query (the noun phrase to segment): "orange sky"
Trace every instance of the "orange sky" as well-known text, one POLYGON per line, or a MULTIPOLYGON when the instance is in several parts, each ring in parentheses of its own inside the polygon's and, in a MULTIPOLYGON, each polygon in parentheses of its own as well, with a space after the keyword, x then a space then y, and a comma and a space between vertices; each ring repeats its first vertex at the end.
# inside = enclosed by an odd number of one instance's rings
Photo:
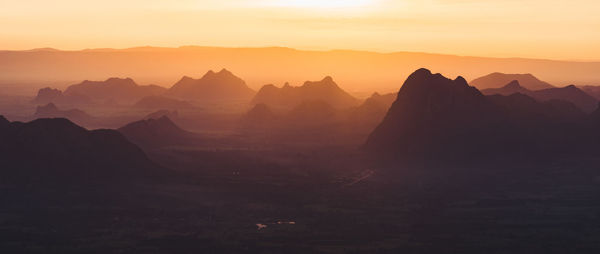
POLYGON ((231 46, 237 47, 283 46, 304 49, 353 49, 385 52, 400 51, 412 51, 482 56, 521 57, 579 60, 600 60, 600 1, 594 0, 407 0, 179 0, 108 0, 98 1, 76 0, 0 0, 0 49, 27 49, 45 47, 64 49, 102 48, 123 48, 146 45, 174 47, 184 45, 231 46))

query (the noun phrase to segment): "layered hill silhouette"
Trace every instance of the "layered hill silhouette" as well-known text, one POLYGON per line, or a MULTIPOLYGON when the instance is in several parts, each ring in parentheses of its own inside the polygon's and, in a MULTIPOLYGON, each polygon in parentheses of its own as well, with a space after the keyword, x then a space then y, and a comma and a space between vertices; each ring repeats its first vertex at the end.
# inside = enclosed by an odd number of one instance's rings
POLYGON ((485 96, 474 87, 468 85, 464 79, 459 77, 454 80, 448 79, 439 74, 432 74, 428 69, 419 69, 408 77, 398 94, 397 100, 393 104, 382 122, 371 134, 365 145, 367 150, 379 155, 386 155, 390 158, 410 160, 455 162, 462 163, 480 161, 501 161, 508 158, 515 159, 547 159, 555 155, 579 155, 583 153, 597 153, 591 140, 598 135, 588 132, 589 128, 584 127, 586 116, 571 103, 563 101, 550 101, 541 103, 524 94, 485 96))
POLYGON ((188 143, 194 141, 199 135, 183 130, 166 116, 163 116, 156 119, 150 118, 130 123, 117 130, 134 143, 144 147, 162 146, 163 145, 188 143))
MULTIPOLYGON (((198 70, 206 70, 219 66, 225 66, 237 72, 249 84, 281 84, 288 82, 295 84, 305 81, 307 77, 323 75, 324 69, 348 90, 367 92, 395 89, 411 72, 421 67, 426 67, 451 76, 462 75, 469 80, 494 72, 511 73, 527 72, 533 73, 541 79, 557 85, 578 84, 600 84, 600 79, 596 72, 600 67, 600 62, 555 61, 534 59, 473 57, 409 52, 379 53, 373 52, 340 50, 322 51, 310 51, 279 47, 259 48, 234 48, 188 46, 176 48, 142 47, 125 49, 93 49, 77 51, 30 52, 24 51, 0 51, 0 66, 6 66, 0 70, 0 83, 38 84, 43 82, 66 83, 76 80, 94 79, 98 80, 120 73, 124 73, 142 83, 157 83, 163 86, 171 85, 173 80, 180 78, 182 73, 194 73, 198 70), (369 90, 365 91, 365 84, 369 84, 369 90)), ((511 79, 496 85, 499 87, 508 83, 511 79)))
POLYGON ((275 122, 278 118, 278 116, 268 105, 261 103, 255 105, 248 111, 244 115, 241 120, 241 125, 244 130, 245 131, 249 130, 253 131, 260 130, 266 130, 271 128, 274 126, 275 122))
POLYGON ((76 94, 72 93, 68 95, 64 94, 61 90, 48 87, 38 90, 37 96, 33 99, 32 103, 41 105, 45 105, 49 103, 54 103, 62 105, 75 105, 90 104, 92 101, 92 99, 84 95, 80 94, 76 94))
POLYGON ((61 110, 53 103, 49 103, 44 106, 38 106, 34 115, 35 118, 65 118, 77 123, 81 125, 84 125, 95 119, 93 117, 80 109, 61 110))
POLYGON ((142 98, 133 105, 136 108, 148 110, 178 110, 193 109, 194 105, 186 101, 178 99, 166 97, 167 96, 150 96, 142 98))
POLYGON ((162 94, 167 91, 165 88, 153 85, 142 86, 137 84, 130 78, 120 79, 122 78, 110 78, 104 81, 92 81, 86 80, 78 84, 72 85, 65 89, 64 93, 57 89, 48 88, 40 89, 37 96, 34 100, 35 103, 44 104, 52 102, 62 104, 71 104, 69 105, 94 103, 99 104, 130 104, 145 97, 162 94))
POLYGON ((185 76, 175 84, 167 91, 166 95, 178 98, 204 102, 218 102, 239 101, 246 102, 250 100, 255 93, 255 91, 249 88, 244 81, 226 69, 223 69, 218 72, 208 71, 201 79, 195 79, 185 76))
POLYGON ((481 91, 483 94, 490 95, 492 94, 509 95, 516 93, 524 94, 534 98, 537 100, 542 102, 552 100, 564 100, 572 103, 579 107, 582 110, 589 113, 595 110, 597 106, 598 100, 580 89, 572 85, 561 88, 551 88, 533 91, 523 87, 520 85, 519 81, 514 80, 507 84, 507 85, 500 88, 495 88, 485 89, 481 91))
POLYGON ((480 89, 499 88, 505 85, 514 80, 518 81, 521 86, 527 89, 532 90, 537 90, 553 88, 554 86, 546 82, 540 80, 531 74, 508 74, 496 72, 485 76, 477 78, 470 82, 471 85, 480 89))
POLYGON ((174 111, 168 110, 159 110, 149 114, 144 117, 144 120, 149 119, 158 119, 164 116, 165 116, 172 120, 177 119, 179 116, 179 114, 177 110, 172 110, 174 111))
POLYGON ((599 100, 600 100, 600 86, 581 86, 577 87, 579 88, 590 95, 599 100))
POLYGON ((147 85, 143 86, 138 84, 130 78, 110 78, 104 81, 92 81, 86 80, 78 84, 69 86, 64 92, 65 95, 78 94, 88 97, 94 100, 103 102, 112 100, 118 103, 126 104, 130 104, 144 97, 158 95, 165 93, 166 89, 162 87, 154 85, 147 85))
POLYGON ((335 108, 348 108, 358 105, 359 101, 342 89, 334 82, 332 78, 329 76, 320 81, 307 81, 301 86, 297 87, 293 87, 286 83, 283 87, 279 88, 273 85, 266 85, 261 88, 252 101, 255 105, 261 103, 276 107, 292 108, 306 101, 325 101, 335 108))
POLYGON ((386 114, 388 110, 396 98, 397 94, 392 93, 381 95, 379 93, 375 93, 368 98, 359 106, 352 110, 349 117, 351 122, 355 124, 363 125, 367 128, 373 128, 382 121, 386 114))
POLYGON ((141 150, 116 131, 112 130, 97 130, 89 131, 63 118, 47 119, 38 119, 27 123, 17 122, 10 122, 0 116, 0 160, 3 165, 0 170, 1 181, 13 183, 29 182, 39 184, 85 183, 108 180, 112 183, 119 181, 131 181, 153 177, 164 173, 163 169, 149 160, 141 150))

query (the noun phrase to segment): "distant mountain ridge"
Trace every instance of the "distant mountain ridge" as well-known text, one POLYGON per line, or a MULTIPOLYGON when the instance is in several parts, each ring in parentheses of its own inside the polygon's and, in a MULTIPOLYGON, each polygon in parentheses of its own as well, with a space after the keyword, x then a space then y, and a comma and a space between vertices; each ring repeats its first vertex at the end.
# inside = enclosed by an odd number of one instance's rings
POLYGON ((102 101, 113 100, 119 103, 128 104, 147 96, 152 96, 162 94, 168 89, 154 85, 147 85, 143 86, 139 85, 130 78, 110 78, 104 81, 92 81, 86 80, 78 84, 69 86, 64 92, 65 95, 74 94, 79 94, 93 99, 102 101))
POLYGON ((35 103, 44 104, 53 103, 73 105, 94 103, 99 104, 130 104, 144 97, 162 94, 166 91, 166 88, 153 85, 141 86, 136 83, 130 78, 110 78, 104 81, 92 81, 86 80, 78 84, 72 85, 66 88, 64 92, 57 89, 47 88, 40 89, 37 96, 34 100, 35 103))
MULTIPOLYGON (((396 52, 384 53, 344 50, 314 51, 277 47, 255 48, 237 48, 188 46, 176 48, 144 47, 125 49, 94 49, 75 51, 36 52, 14 51, 0 51, 0 83, 21 83, 34 84, 47 83, 66 84, 74 80, 92 79, 97 80, 123 73, 141 83, 157 83, 163 86, 170 85, 184 73, 194 73, 198 70, 207 70, 220 66, 227 67, 243 77, 252 88, 259 89, 260 85, 269 83, 280 84, 287 82, 294 84, 301 83, 308 77, 331 75, 347 90, 364 92, 383 91, 397 88, 412 71, 424 66, 450 76, 461 75, 469 80, 494 72, 511 73, 527 72, 533 73, 542 80, 558 85, 579 84, 600 84, 600 78, 595 70, 600 69, 600 62, 587 62, 552 60, 512 58, 497 58, 409 52, 396 52), (366 83, 370 86, 368 91, 362 90, 366 83)), ((497 85, 502 86, 511 80, 497 85)))
POLYGON ((183 130, 170 119, 166 116, 162 116, 157 119, 149 118, 130 123, 117 130, 134 143, 145 147, 150 146, 157 146, 189 142, 198 137, 196 134, 183 130))
POLYGON ((577 87, 573 85, 560 88, 551 88, 533 91, 522 87, 518 81, 514 80, 505 86, 500 88, 483 89, 481 93, 488 95, 496 94, 505 95, 510 95, 515 93, 519 93, 527 95, 541 102, 553 100, 564 100, 572 103, 585 112, 589 113, 595 110, 597 106, 598 100, 577 87))
POLYGON ((93 119, 93 117, 80 109, 60 110, 54 103, 50 103, 44 106, 38 106, 34 115, 34 117, 39 118, 66 118, 81 125, 84 125, 93 119))
POLYGON ((532 90, 540 90, 545 89, 554 88, 554 86, 546 82, 540 80, 531 74, 507 74, 503 73, 495 72, 482 77, 477 78, 470 82, 471 85, 479 89, 498 88, 503 86, 514 80, 518 81, 521 86, 527 89, 532 90))
POLYGON ((286 83, 283 87, 279 88, 273 85, 264 85, 255 96, 252 101, 253 104, 263 104, 278 107, 292 108, 307 101, 324 101, 336 108, 348 108, 358 105, 359 101, 348 93, 340 88, 329 75, 320 81, 307 81, 301 86, 297 87, 293 87, 286 83))
POLYGON ((223 69, 218 72, 208 71, 201 79, 195 79, 185 76, 176 83, 167 91, 166 95, 178 98, 197 101, 208 102, 231 101, 241 101, 245 102, 250 100, 255 93, 255 91, 251 89, 246 85, 245 81, 235 75, 226 69, 223 69))

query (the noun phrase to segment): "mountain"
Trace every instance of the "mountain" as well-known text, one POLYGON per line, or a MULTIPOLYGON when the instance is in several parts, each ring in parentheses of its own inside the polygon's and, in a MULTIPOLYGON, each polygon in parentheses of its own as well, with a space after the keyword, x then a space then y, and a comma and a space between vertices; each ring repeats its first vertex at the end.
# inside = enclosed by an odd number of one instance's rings
POLYGON ((533 94, 534 93, 530 90, 525 88, 520 85, 519 81, 515 80, 514 80, 502 87, 498 88, 494 88, 482 89, 481 92, 486 95, 495 95, 493 94, 505 95, 505 96, 513 94, 518 93, 529 95, 533 94))
POLYGON ((588 94, 599 100, 600 100, 600 86, 581 86, 577 87, 579 88, 588 94))
POLYGON ((168 117, 169 119, 173 120, 179 117, 178 111, 176 110, 171 111, 169 110, 159 110, 145 116, 143 119, 145 120, 150 119, 158 119, 164 116, 168 117))
POLYGON ((242 131, 258 131, 256 130, 265 131, 273 127, 278 117, 271 109, 268 105, 260 103, 255 105, 247 112, 242 117, 241 121, 241 125, 242 131))
POLYGON ((190 142, 197 138, 196 134, 184 130, 171 121, 167 116, 163 116, 157 119, 146 119, 130 123, 117 130, 134 143, 144 147, 153 146, 158 146, 174 144, 178 144, 190 142))
POLYGON ((60 110, 55 104, 51 103, 44 106, 38 106, 34 115, 35 118, 66 118, 81 125, 84 125, 93 119, 93 117, 81 110, 77 109, 64 110, 60 110))
POLYGON ((500 94, 486 96, 488 97, 486 98, 496 105, 504 109, 508 114, 521 119, 526 119, 532 121, 538 121, 540 117, 547 119, 554 119, 557 121, 570 122, 584 119, 587 115, 581 109, 572 103, 565 100, 561 100, 553 99, 541 102, 527 95, 520 93, 514 93, 509 95, 498 95, 500 94))
POLYGON ((55 89, 48 87, 39 90, 37 95, 32 102, 38 104, 46 104, 50 103, 54 101, 58 98, 62 96, 62 91, 58 89, 55 89))
MULTIPOLYGON (((600 62, 563 61, 515 58, 498 58, 463 56, 409 52, 398 52, 384 53, 346 50, 312 51, 278 47, 256 48, 237 48, 188 46, 176 48, 149 47, 124 49, 96 49, 76 51, 40 52, 12 51, 0 51, 0 84, 38 84, 46 82, 57 84, 67 84, 74 80, 92 79, 97 80, 123 73, 142 83, 156 83, 164 86, 171 85, 173 80, 181 78, 181 73, 194 73, 198 70, 206 70, 219 66, 225 66, 237 72, 254 89, 260 89, 252 84, 285 83, 300 84, 308 77, 320 76, 324 74, 324 70, 347 90, 361 92, 384 91, 398 88, 405 78, 418 68, 427 67, 449 76, 461 75, 469 80, 494 72, 511 73, 518 73, 526 70, 541 79, 556 85, 581 84, 600 84, 600 78, 596 70, 600 69, 600 62)), ((510 79, 497 85, 499 87, 514 79, 510 79)))
POLYGON ((64 94, 61 90, 48 87, 39 90, 36 97, 32 101, 32 103, 40 105, 45 105, 49 103, 54 103, 62 105, 74 105, 91 104, 91 98, 81 94, 71 93, 68 95, 64 94))
POLYGON ((116 131, 110 130, 99 130, 89 131, 65 119, 56 118, 54 119, 38 119, 27 123, 0 121, 0 160, 4 166, 0 168, 1 181, 7 181, 13 183, 24 182, 60 185, 64 183, 84 184, 89 182, 108 181, 112 183, 120 181, 131 181, 159 175, 164 173, 163 169, 151 162, 141 150, 116 131))
POLYGON ((175 84, 168 90, 167 95, 182 99, 206 102, 234 102, 238 101, 245 102, 249 101, 255 93, 255 91, 249 88, 244 81, 232 73, 225 69, 223 69, 216 73, 212 71, 207 72, 201 79, 195 79, 185 76, 175 84))
POLYGON ((349 119, 352 123, 364 126, 366 128, 371 130, 381 122, 394 101, 397 95, 395 93, 391 93, 382 95, 375 93, 368 98, 359 106, 352 110, 351 110, 350 114, 349 119))
POLYGON ((586 112, 590 113, 596 109, 598 104, 598 100, 580 89, 573 85, 569 85, 569 86, 561 88, 553 88, 534 91, 533 97, 541 101, 546 101, 550 100, 555 99, 565 100, 573 103, 586 112))
POLYGON ((564 100, 572 103, 587 113, 591 112, 596 109, 597 103, 598 100, 580 89, 572 85, 561 88, 551 88, 533 91, 522 87, 518 81, 514 80, 505 86, 500 88, 491 88, 482 90, 482 94, 491 95, 495 94, 504 95, 510 95, 516 93, 520 93, 532 97, 541 102, 553 100, 564 100))
POLYGON ((165 93, 168 89, 154 85, 149 85, 143 86, 139 85, 130 78, 110 78, 104 81, 92 81, 86 80, 78 84, 69 86, 64 92, 64 95, 68 96, 74 94, 83 95, 97 102, 102 103, 109 102, 123 104, 130 104, 143 98, 149 96, 155 96, 165 93))
POLYGON ((416 160, 429 163, 440 161, 461 163, 484 162, 501 162, 508 158, 517 159, 547 159, 554 155, 573 155, 586 152, 593 152, 590 137, 581 126, 585 115, 569 102, 554 100, 542 103, 522 94, 485 96, 459 76, 454 80, 448 79, 439 74, 432 74, 429 70, 419 69, 408 77, 398 94, 397 98, 384 119, 370 135, 365 145, 366 149, 374 154, 385 155, 395 159, 416 160))
POLYGON ((134 104, 135 108, 151 110, 164 110, 162 109, 171 110, 191 109, 195 106, 186 101, 170 98, 163 96, 149 96, 143 98, 134 104))
POLYGON ((293 87, 286 83, 283 87, 279 88, 272 85, 266 85, 261 88, 252 101, 253 104, 263 103, 272 106, 289 108, 294 107, 306 101, 324 101, 336 108, 347 108, 355 106, 359 104, 358 100, 343 90, 334 82, 332 78, 328 76, 323 79, 324 80, 314 82, 310 81, 305 82, 301 87, 293 87))
POLYGON ((469 83, 479 89, 498 88, 505 85, 514 80, 518 81, 521 86, 527 89, 532 90, 538 90, 551 88, 555 87, 550 84, 546 82, 540 80, 531 74, 507 74, 497 72, 475 79, 469 83))
POLYGON ((597 108, 590 116, 592 120, 596 126, 596 127, 600 127, 600 102, 597 108))

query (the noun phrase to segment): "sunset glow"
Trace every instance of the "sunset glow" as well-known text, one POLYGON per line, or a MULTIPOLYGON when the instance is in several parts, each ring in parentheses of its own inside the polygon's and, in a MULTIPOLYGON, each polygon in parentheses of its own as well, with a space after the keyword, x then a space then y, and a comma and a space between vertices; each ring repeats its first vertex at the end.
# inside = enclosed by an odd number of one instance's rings
POLYGON ((385 52, 405 51, 477 56, 538 58, 572 60, 600 60, 600 19, 597 14, 600 9, 600 2, 591 0, 555 1, 551 2, 540 0, 510 1, 493 0, 483 1, 461 0, 333 0, 326 1, 308 0, 194 0, 168 1, 164 0, 96 1, 59 0, 55 1, 24 0, 20 1, 0 1, 0 49, 25 49, 48 47, 63 49, 109 48, 126 48, 146 45, 168 47, 191 45, 235 47, 264 47, 277 46, 316 50, 346 49, 385 52))
POLYGON ((306 8, 340 8, 357 7, 366 6, 374 3, 374 0, 331 0, 327 1, 319 0, 274 0, 268 2, 268 5, 277 6, 287 7, 306 8))

